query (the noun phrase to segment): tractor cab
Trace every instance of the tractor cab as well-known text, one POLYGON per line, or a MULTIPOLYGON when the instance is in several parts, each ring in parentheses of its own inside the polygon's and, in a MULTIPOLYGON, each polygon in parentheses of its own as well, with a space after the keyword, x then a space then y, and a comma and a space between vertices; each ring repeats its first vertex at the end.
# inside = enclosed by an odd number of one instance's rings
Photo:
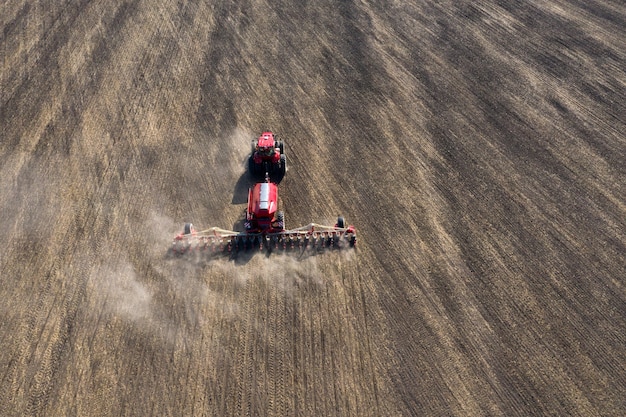
POLYGON ((264 132, 257 140, 256 150, 260 155, 267 156, 273 156, 276 152, 276 143, 274 135, 272 132, 264 132))

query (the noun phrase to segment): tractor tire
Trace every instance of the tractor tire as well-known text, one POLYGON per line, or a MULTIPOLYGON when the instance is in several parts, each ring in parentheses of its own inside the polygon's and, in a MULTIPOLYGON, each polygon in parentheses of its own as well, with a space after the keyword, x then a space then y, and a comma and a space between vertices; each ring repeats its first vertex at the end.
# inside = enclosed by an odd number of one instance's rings
POLYGON ((285 230, 284 213, 283 211, 279 211, 277 214, 276 218, 277 220, 278 226, 281 230, 285 230))
POLYGON ((183 234, 185 235, 189 235, 191 234, 193 229, 193 225, 190 223, 186 223, 184 226, 184 230, 183 234))
POLYGON ((339 216, 337 220, 337 228, 341 228, 341 229, 345 228, 345 220, 343 216, 339 216))
POLYGON ((257 177, 259 174, 259 169, 258 165, 254 163, 254 160, 252 154, 249 158, 248 163, 248 168, 249 172, 252 177, 257 177))

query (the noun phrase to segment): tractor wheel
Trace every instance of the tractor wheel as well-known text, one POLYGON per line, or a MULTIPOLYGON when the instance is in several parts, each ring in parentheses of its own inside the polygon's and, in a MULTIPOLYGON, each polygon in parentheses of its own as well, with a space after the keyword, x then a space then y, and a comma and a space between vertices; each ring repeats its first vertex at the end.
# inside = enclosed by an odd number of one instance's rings
POLYGON ((337 228, 341 228, 341 229, 345 228, 345 221, 343 216, 339 216, 337 220, 337 228))
POLYGON ((281 230, 285 230, 284 213, 283 211, 279 211, 277 214, 276 218, 277 220, 278 226, 281 230))
POLYGON ((186 223, 184 226, 184 230, 183 234, 185 235, 189 235, 191 234, 193 229, 193 225, 190 223, 186 223))
POLYGON ((252 177, 257 177, 258 175, 258 167, 255 163, 252 154, 249 158, 248 163, 248 168, 249 172, 252 177))

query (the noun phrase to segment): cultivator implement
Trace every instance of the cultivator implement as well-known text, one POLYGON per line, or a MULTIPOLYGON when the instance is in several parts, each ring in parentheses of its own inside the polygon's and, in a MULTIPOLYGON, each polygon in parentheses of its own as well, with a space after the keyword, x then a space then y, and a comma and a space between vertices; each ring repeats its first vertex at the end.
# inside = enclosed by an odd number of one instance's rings
POLYGON ((174 238, 171 251, 176 254, 182 254, 194 252, 212 254, 232 254, 244 251, 265 251, 269 252, 278 251, 322 251, 335 249, 354 248, 357 240, 356 232, 353 226, 346 227, 326 226, 313 223, 309 225, 294 229, 271 233, 250 233, 231 231, 214 227, 203 231, 195 231, 190 224, 185 225, 185 230, 174 238))

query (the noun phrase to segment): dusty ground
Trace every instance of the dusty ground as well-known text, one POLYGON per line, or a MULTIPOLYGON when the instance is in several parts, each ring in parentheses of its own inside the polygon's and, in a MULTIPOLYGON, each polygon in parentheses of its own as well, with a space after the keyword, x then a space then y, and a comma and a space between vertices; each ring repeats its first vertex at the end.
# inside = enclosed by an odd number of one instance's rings
POLYGON ((0 256, 0 416, 205 415, 371 415, 512 416, 541 415, 620 416, 626 414, 626 32, 626 10, 620 0, 495 1, 179 1, 76 1, 38 2, 17 0, 0 4, 0 230, 4 244, 0 256), (244 211, 247 184, 244 163, 250 139, 268 127, 285 139, 290 168, 280 188, 288 225, 332 221, 340 212, 361 231, 358 252, 332 253, 305 259, 260 255, 210 262, 165 258, 171 237, 189 220, 200 227, 236 225, 244 211))

